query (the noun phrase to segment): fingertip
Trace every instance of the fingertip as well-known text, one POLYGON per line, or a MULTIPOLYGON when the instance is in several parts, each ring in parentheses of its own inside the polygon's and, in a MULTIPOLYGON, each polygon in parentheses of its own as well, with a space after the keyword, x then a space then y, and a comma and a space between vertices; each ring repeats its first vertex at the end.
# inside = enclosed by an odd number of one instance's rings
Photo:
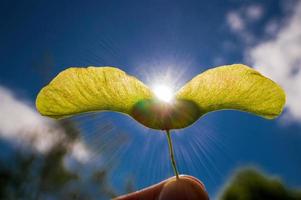
POLYGON ((205 189, 204 185, 201 181, 194 177, 185 175, 181 175, 178 180, 175 178, 167 180, 166 185, 165 183, 160 193, 159 200, 171 200, 169 199, 178 200, 209 200, 209 198, 208 194, 205 189))
POLYGON ((167 180, 170 180, 168 179, 161 182, 146 188, 129 194, 123 195, 112 200, 153 200, 158 199, 158 198, 163 187, 167 180))
POLYGON ((209 200, 209 197, 204 185, 200 180, 192 176, 184 175, 180 175, 178 180, 176 177, 172 177, 159 183, 139 191, 129 194, 118 197, 113 200, 171 200, 169 199, 178 200, 176 199, 183 200, 209 200))
POLYGON ((196 177, 188 175, 183 174, 181 175, 180 176, 180 177, 190 179, 191 181, 195 181, 198 185, 199 184, 200 187, 206 191, 206 188, 203 182, 196 178, 196 177))

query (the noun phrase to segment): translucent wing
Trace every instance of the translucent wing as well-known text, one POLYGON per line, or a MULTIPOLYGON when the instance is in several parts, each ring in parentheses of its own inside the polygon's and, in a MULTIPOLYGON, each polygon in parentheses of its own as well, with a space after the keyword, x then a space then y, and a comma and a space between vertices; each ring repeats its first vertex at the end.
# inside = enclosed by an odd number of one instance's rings
POLYGON ((134 104, 141 100, 152 98, 153 94, 145 85, 134 77, 128 75, 124 72, 116 68, 110 67, 89 67, 87 68, 68 68, 60 73, 46 86, 39 93, 36 100, 36 106, 39 112, 43 115, 55 118, 61 118, 81 113, 88 112, 106 110, 121 112, 128 114, 129 115, 134 104))
POLYGON ((178 99, 187 100, 196 103, 200 110, 200 114, 202 115, 208 112, 224 109, 234 109, 251 113, 270 119, 274 118, 281 113, 285 102, 285 93, 281 87, 271 80, 265 77, 258 72, 251 68, 241 64, 234 64, 236 65, 223 66, 211 69, 204 72, 195 77, 176 93, 176 98, 178 99))

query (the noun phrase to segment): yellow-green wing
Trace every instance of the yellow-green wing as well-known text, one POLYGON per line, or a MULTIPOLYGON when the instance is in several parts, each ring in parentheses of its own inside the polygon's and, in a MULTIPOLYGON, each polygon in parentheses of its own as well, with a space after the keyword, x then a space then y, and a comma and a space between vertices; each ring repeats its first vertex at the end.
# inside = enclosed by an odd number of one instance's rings
POLYGON ((195 77, 176 93, 176 98, 191 101, 197 104, 200 110, 202 115, 208 112, 224 109, 234 109, 251 113, 270 119, 274 118, 282 112, 285 102, 285 94, 282 88, 274 82, 260 74, 260 73, 249 67, 241 64, 234 64, 236 65, 223 66, 211 69, 204 72, 195 77))
POLYGON ((68 68, 60 73, 46 86, 39 93, 36 100, 36 106, 39 112, 43 115, 55 118, 61 118, 86 112, 106 110, 121 112, 129 114, 134 104, 141 100, 151 98, 153 95, 151 91, 141 82, 134 77, 128 75, 121 70, 111 67, 89 67, 87 68, 68 68))

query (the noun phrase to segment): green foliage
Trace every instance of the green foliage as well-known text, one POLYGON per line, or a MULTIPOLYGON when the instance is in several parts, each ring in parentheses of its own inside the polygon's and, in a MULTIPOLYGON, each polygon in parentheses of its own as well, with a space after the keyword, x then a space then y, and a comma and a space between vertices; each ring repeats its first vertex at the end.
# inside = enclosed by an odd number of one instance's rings
POLYGON ((254 169, 246 169, 238 172, 226 186, 219 200, 301 200, 301 191, 292 190, 287 188, 279 179, 274 178, 270 178, 265 176, 254 169))
POLYGON ((19 154, 16 157, 18 163, 16 168, 15 166, 13 170, 5 166, 5 163, 0 163, 0 199, 5 199, 9 200, 20 199, 23 197, 30 197, 26 199, 33 199, 33 194, 27 193, 29 192, 24 189, 29 185, 25 184, 30 181, 32 183, 36 181, 32 180, 31 179, 31 168, 34 162, 35 158, 34 156, 29 156, 25 158, 19 154))
MULTIPOLYGON (((60 120, 55 124, 64 130, 65 136, 63 140, 54 145, 50 150, 42 154, 35 152, 27 152, 23 150, 17 149, 13 156, 9 156, 9 161, 0 159, 0 199, 11 200, 26 200, 49 199, 84 200, 95 199, 96 194, 98 199, 107 199, 117 196, 108 183, 107 175, 108 169, 104 168, 94 174, 92 178, 85 180, 80 175, 80 173, 66 169, 63 163, 63 161, 69 150, 70 144, 74 141, 79 139, 80 132, 75 123, 69 119, 67 120, 60 120)), ((100 129, 98 131, 104 134, 108 130, 100 129)), ((102 150, 100 153, 105 154, 102 150)), ((114 144, 112 148, 116 147, 114 144)))

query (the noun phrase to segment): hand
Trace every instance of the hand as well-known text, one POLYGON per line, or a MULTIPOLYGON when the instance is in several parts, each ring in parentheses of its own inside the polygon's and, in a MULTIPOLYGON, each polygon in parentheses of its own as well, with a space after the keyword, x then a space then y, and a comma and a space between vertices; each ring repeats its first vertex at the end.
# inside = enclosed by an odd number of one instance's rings
POLYGON ((185 175, 181 175, 178 180, 175 176, 159 183, 139 191, 122 196, 116 198, 113 200, 210 200, 204 186, 199 180, 194 177, 185 175))

